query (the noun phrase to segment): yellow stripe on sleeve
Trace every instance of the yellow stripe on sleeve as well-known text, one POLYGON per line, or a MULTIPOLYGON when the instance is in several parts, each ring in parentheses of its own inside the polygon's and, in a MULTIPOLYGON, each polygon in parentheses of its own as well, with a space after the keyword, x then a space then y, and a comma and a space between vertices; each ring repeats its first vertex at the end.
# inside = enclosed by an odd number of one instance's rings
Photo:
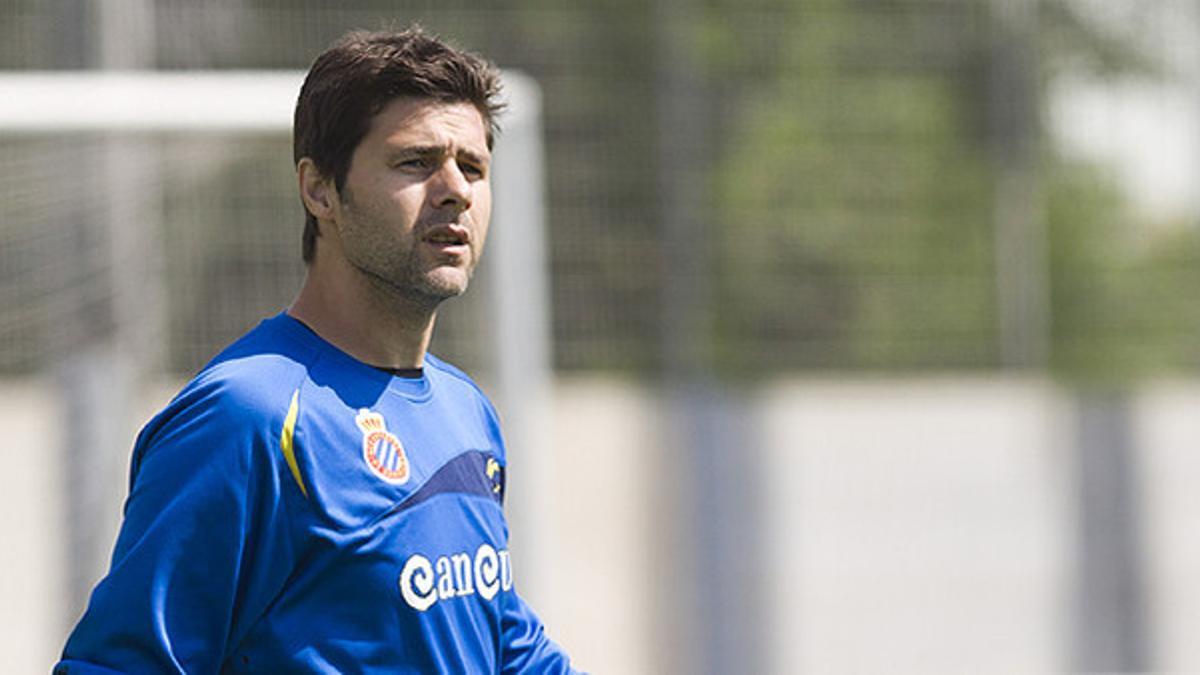
POLYGON ((295 426, 298 415, 298 402, 299 388, 293 394, 283 427, 280 440, 281 449, 293 476, 304 496, 308 497, 307 489, 301 476, 296 459, 293 439, 295 426))

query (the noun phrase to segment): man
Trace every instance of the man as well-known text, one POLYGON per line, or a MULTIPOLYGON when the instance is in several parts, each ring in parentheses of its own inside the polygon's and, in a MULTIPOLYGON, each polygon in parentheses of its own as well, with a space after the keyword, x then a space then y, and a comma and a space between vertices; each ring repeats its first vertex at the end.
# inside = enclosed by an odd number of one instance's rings
POLYGON ((289 310, 264 322, 213 359, 139 435, 132 460, 130 493, 109 573, 95 589, 89 607, 68 641, 55 673, 289 673, 298 672, 461 673, 572 672, 567 658, 515 592, 502 508, 505 455, 495 410, 467 376, 426 352, 440 302, 464 292, 484 247, 490 214, 489 169, 500 83, 494 66, 413 29, 402 33, 350 33, 318 58, 309 72, 296 107, 294 139, 299 188, 307 215, 302 248, 308 276, 289 310))

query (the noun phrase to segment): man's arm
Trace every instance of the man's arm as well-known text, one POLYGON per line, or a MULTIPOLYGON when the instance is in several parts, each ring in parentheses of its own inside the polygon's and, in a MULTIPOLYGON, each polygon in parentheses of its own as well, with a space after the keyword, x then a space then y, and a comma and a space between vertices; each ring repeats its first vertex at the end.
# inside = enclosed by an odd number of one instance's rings
POLYGON ((198 399, 190 407, 184 399, 150 424, 140 437, 135 453, 131 489, 109 572, 94 591, 87 610, 70 637, 55 674, 130 672, 187 673, 217 673, 224 659, 279 588, 292 562, 289 538, 280 528, 283 507, 279 478, 268 441, 218 403, 198 399))
POLYGON ((547 636, 542 622, 515 592, 506 597, 506 604, 502 618, 502 653, 501 672, 505 675, 524 673, 553 674, 571 674, 580 672, 571 667, 569 658, 561 647, 547 636))

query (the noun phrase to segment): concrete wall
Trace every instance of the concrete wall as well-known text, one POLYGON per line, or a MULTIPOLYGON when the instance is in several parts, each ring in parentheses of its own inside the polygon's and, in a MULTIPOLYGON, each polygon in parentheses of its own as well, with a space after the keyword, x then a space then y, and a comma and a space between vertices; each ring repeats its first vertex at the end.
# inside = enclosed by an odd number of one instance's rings
POLYGON ((39 381, 4 382, 0 389, 0 439, 4 470, 0 472, 0 527, 6 539, 0 551, 0 622, 5 628, 0 633, 0 673, 47 673, 60 647, 65 599, 61 591, 67 572, 65 563, 66 543, 62 535, 64 518, 59 468, 64 420, 56 419, 54 399, 49 388, 39 381))
POLYGON ((935 382, 875 384, 784 384, 763 394, 764 421, 768 432, 767 538, 775 585, 769 619, 775 672, 848 673, 1047 673, 1061 670, 1066 623, 1071 527, 1070 439, 1064 427, 1065 401, 1051 389, 1035 383, 935 382))
POLYGON ((1141 493, 1144 497, 1144 543, 1146 547, 1150 648, 1155 658, 1154 667, 1163 672, 1200 673, 1200 387, 1195 383, 1170 383, 1151 388, 1139 398, 1135 426, 1137 446, 1141 448, 1140 461, 1141 493))
MULTIPOLYGON (((761 549, 734 552, 757 559, 764 578, 745 581, 747 590, 761 594, 757 626, 767 671, 778 673, 1048 673, 1068 671, 1076 559, 1074 397, 1042 381, 981 379, 862 382, 789 381, 765 385, 747 395, 761 447, 743 450, 746 461, 756 463, 758 509, 761 549)), ((664 582, 665 554, 707 555, 682 533, 694 528, 678 510, 678 463, 688 452, 665 447, 661 394, 625 381, 560 380, 554 389, 551 528, 555 561, 534 602, 554 637, 566 646, 580 665, 598 673, 656 673, 690 662, 672 633, 674 620, 721 623, 722 616, 681 617, 680 586, 664 582)), ((0 580, 0 672, 45 672, 54 660, 74 612, 61 599, 65 571, 61 473, 63 420, 51 386, 41 381, 0 382, 0 421, 6 470, 0 478, 1 522, 8 537, 0 580)), ((1200 383, 1148 386, 1132 402, 1145 551, 1147 621, 1154 672, 1200 672, 1200 476, 1200 383)), ((138 408, 140 419, 164 400, 170 388, 158 388, 138 408)), ((682 588, 703 594, 707 579, 682 588)), ((521 535, 514 532, 514 558, 519 561, 521 535)), ((514 484, 519 484, 520 467, 512 467, 514 484)))

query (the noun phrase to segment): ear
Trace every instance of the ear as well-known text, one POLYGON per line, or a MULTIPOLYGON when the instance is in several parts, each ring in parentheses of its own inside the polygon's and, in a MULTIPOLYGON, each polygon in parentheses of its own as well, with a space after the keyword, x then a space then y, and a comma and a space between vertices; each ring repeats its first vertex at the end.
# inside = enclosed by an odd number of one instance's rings
POLYGON ((310 213, 314 215, 318 220, 332 220, 338 197, 332 177, 325 177, 310 158, 304 157, 297 163, 297 171, 300 193, 304 204, 310 213))

